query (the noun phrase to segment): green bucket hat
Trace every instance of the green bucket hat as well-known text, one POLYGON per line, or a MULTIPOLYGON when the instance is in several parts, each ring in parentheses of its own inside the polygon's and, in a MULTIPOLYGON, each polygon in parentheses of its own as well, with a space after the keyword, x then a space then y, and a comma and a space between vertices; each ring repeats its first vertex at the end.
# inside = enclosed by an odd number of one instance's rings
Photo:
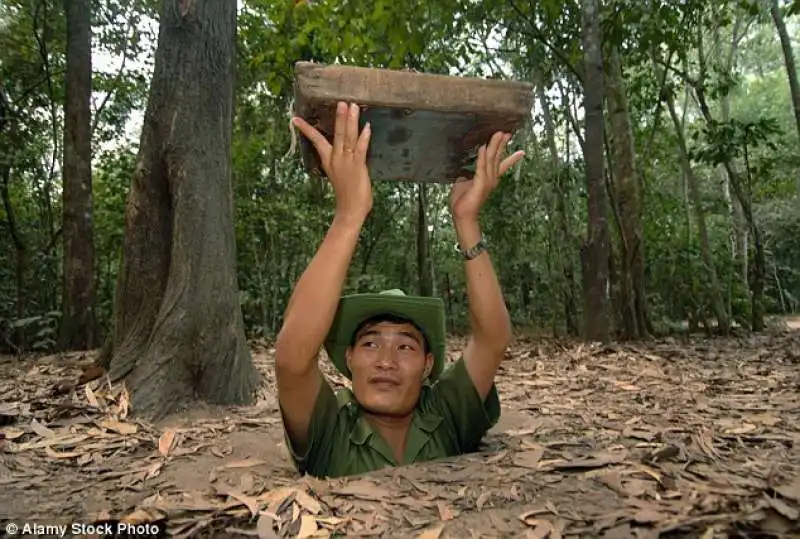
POLYGON ((338 371, 348 378, 352 378, 346 363, 346 350, 350 345, 354 333, 363 322, 377 315, 392 315, 407 319, 414 323, 422 332, 434 357, 434 363, 428 378, 431 382, 438 378, 444 368, 446 341, 444 303, 439 297, 407 296, 400 288, 374 293, 367 293, 347 295, 341 298, 330 329, 324 344, 327 353, 338 371))

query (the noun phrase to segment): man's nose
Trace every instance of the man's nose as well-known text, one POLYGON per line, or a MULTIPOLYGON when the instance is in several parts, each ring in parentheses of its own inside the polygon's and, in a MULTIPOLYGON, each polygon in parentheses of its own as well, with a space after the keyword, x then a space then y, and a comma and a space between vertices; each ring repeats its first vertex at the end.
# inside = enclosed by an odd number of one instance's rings
POLYGON ((396 368, 396 360, 394 352, 390 347, 383 347, 380 352, 378 363, 378 367, 385 369, 392 369, 396 368))

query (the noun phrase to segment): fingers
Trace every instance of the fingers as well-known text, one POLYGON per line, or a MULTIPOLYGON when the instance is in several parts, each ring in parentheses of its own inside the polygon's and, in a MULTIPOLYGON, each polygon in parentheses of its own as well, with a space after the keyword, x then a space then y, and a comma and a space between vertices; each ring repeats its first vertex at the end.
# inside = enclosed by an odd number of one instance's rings
MULTIPOLYGON (((512 135, 506 133, 502 136, 498 150, 496 153, 494 165, 494 170, 499 172, 499 167, 505 155, 507 149, 507 145, 512 135)), ((498 172, 498 176, 500 175, 498 172)))
POLYGON ((487 151, 487 145, 481 145, 478 151, 478 154, 476 166, 476 173, 474 176, 474 184, 479 190, 483 189, 486 182, 486 175, 487 151))
POLYGON ((327 140, 317 129, 312 126, 301 117, 293 117, 293 123, 310 141, 316 149, 323 163, 327 163, 331 150, 331 145, 327 140))
POLYGON ((355 156, 358 161, 365 161, 367 155, 371 133, 371 127, 369 122, 367 122, 358 139, 355 149, 355 156))
POLYGON ((333 153, 337 155, 341 154, 343 150, 347 128, 347 119, 348 107, 346 103, 338 101, 337 106, 334 132, 333 153))
POLYGON ((495 165, 496 157, 500 143, 500 140, 504 133, 499 132, 495 132, 491 138, 486 148, 487 158, 483 169, 490 184, 497 170, 495 165))
POLYGON ((344 151, 352 154, 355 150, 358 137, 358 126, 359 108, 357 104, 351 102, 347 114, 346 129, 344 137, 344 151))
POLYGON ((514 165, 518 162, 525 156, 525 152, 521 150, 516 152, 502 161, 499 166, 498 176, 500 176, 510 169, 514 165))

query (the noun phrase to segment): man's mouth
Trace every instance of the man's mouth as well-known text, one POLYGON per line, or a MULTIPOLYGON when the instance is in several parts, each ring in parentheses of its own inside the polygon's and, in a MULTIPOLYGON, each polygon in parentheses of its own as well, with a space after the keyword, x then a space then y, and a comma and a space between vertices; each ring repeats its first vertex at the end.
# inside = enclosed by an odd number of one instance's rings
POLYGON ((392 387, 400 385, 399 381, 394 378, 385 376, 375 376, 369 379, 370 384, 382 386, 392 386, 392 387))

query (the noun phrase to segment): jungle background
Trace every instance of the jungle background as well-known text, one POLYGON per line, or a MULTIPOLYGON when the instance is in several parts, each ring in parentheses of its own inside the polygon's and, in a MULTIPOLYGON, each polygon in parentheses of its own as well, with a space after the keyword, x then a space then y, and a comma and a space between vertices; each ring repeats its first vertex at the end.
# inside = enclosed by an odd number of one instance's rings
MULTIPOLYGON (((297 154, 286 156, 290 138, 287 115, 295 60, 307 60, 534 81, 537 97, 529 126, 512 141, 529 155, 517 170, 502 181, 481 219, 515 326, 553 335, 580 335, 585 312, 581 259, 588 257, 584 92, 604 91, 603 211, 596 223, 607 235, 601 256, 607 257, 606 318, 613 336, 635 337, 705 324, 725 332, 732 325, 759 329, 765 315, 797 312, 800 295, 800 98, 797 83, 797 2, 606 2, 597 14, 603 34, 604 84, 593 84, 582 67, 582 18, 578 4, 555 2, 439 2, 434 5, 376 0, 368 10, 358 2, 249 1, 239 4, 233 145, 233 179, 239 296, 248 337, 274 337, 291 290, 321 240, 332 215, 331 189, 306 177, 297 154)), ((91 12, 91 178, 91 198, 76 202, 86 217, 81 249, 70 252, 91 266, 90 280, 65 281, 64 216, 70 212, 64 189, 67 17, 60 2, 3 0, 0 13, 0 345, 6 352, 47 351, 71 344, 98 345, 112 328, 114 291, 121 254, 126 195, 133 174, 158 32, 157 2, 93 2, 91 12), (75 326, 61 315, 67 286, 91 288, 92 315, 75 326), (70 339, 58 330, 64 326, 84 336, 70 339)), ((440 295, 447 302, 451 331, 464 331, 467 321, 466 286, 446 203, 447 186, 375 182, 376 206, 364 230, 347 285, 348 292, 400 287, 411 293, 440 295)))

